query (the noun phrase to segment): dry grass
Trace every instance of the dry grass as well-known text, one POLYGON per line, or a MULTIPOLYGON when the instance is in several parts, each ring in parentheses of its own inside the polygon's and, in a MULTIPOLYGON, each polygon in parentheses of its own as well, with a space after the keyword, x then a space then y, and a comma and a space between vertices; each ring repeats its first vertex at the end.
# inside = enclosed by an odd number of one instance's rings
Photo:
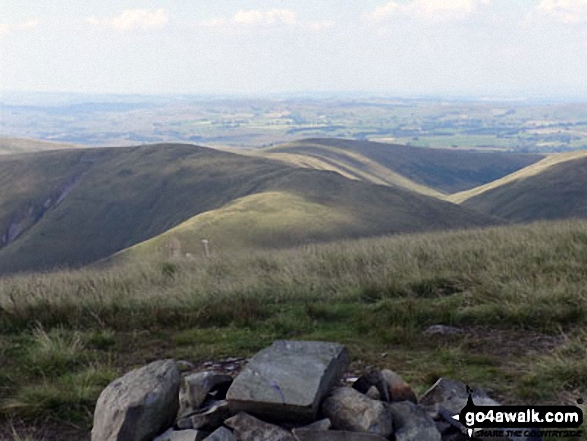
POLYGON ((156 358, 173 357, 195 361, 231 356, 247 356, 277 338, 336 340, 348 345, 353 357, 353 369, 359 371, 367 365, 390 367, 401 372, 421 392, 439 376, 451 376, 490 389, 501 401, 513 403, 559 403, 587 395, 585 356, 587 325, 587 222, 574 221, 342 242, 278 252, 214 255, 210 259, 142 260, 114 267, 13 276, 0 279, 0 358, 6 361, 0 365, 0 417, 56 419, 80 424, 80 433, 87 433, 94 403, 102 387, 118 373, 156 358), (438 323, 462 327, 467 332, 455 338, 421 338, 424 328, 438 323))

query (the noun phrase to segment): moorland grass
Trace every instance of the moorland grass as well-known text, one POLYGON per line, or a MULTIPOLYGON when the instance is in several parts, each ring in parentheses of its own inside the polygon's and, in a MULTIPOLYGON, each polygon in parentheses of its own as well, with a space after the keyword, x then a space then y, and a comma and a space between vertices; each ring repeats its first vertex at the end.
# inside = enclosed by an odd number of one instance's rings
POLYGON ((93 405, 103 385, 125 370, 158 358, 173 357, 196 362, 230 356, 248 356, 278 338, 334 340, 347 344, 353 357, 352 370, 359 371, 369 365, 392 368, 403 374, 421 394, 439 376, 449 376, 489 389, 495 397, 507 403, 567 403, 587 394, 586 336, 587 332, 587 221, 570 221, 464 231, 391 237, 308 246, 292 250, 165 260, 145 259, 109 267, 0 278, 0 417, 5 419, 16 418, 31 422, 50 419, 78 424, 82 434, 89 430, 93 405), (423 337, 423 331, 433 323, 463 327, 466 333, 448 337, 423 337))

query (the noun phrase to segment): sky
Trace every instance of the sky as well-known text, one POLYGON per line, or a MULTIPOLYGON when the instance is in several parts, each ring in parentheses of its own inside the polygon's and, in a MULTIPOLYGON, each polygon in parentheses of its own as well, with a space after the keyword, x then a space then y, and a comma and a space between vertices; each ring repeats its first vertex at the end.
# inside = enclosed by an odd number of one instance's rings
POLYGON ((587 97, 587 0, 157 0, 0 0, 0 92, 15 91, 157 94, 249 94, 326 92, 333 93, 377 93, 398 96, 436 95, 443 96, 500 96, 505 97, 550 96, 587 97))

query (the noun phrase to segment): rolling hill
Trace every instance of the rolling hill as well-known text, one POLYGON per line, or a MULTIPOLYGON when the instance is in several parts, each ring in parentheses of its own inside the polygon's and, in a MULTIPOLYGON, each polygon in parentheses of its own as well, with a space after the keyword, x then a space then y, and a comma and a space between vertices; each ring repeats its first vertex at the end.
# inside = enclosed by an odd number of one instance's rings
POLYGON ((503 177, 541 160, 544 156, 537 154, 525 154, 502 152, 483 152, 476 150, 457 150, 424 148, 372 142, 340 139, 307 139, 249 153, 276 159, 304 167, 337 171, 344 176, 378 184, 401 186, 423 194, 444 198, 448 194, 471 189, 503 177))
POLYGON ((577 152, 553 155, 532 166, 528 167, 491 184, 460 194, 455 195, 455 201, 460 202, 462 206, 476 210, 480 212, 493 215, 512 222, 528 222, 538 220, 544 220, 578 218, 587 218, 587 194, 585 190, 587 183, 587 151, 577 152))
POLYGON ((15 155, 3 155, 0 159, 0 231, 3 237, 0 252, 0 267, 3 272, 38 270, 62 266, 79 266, 105 258, 121 250, 155 237, 188 221, 198 234, 205 234, 217 242, 219 236, 226 235, 224 241, 237 247, 238 242, 262 248, 268 245, 276 247, 340 238, 487 225, 497 223, 495 219, 403 188, 384 186, 348 179, 337 173, 300 168, 263 158, 250 157, 191 145, 161 144, 140 147, 67 150, 15 155), (282 219, 273 229, 264 229, 262 219, 282 219), (288 215, 282 217, 276 209, 285 208, 288 215), (239 228, 247 222, 249 228, 239 228))
POLYGON ((24 138, 16 138, 0 137, 0 154, 5 154, 28 153, 40 151, 52 150, 69 149, 81 147, 75 144, 48 141, 24 138))

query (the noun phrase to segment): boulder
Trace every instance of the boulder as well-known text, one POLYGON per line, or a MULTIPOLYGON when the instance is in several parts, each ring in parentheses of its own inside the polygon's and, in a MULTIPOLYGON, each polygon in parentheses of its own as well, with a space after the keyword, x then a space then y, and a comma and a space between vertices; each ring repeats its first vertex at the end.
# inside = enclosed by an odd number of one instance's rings
POLYGON ((179 396, 180 374, 174 360, 160 360, 130 372, 112 382, 103 390, 98 399, 94 415, 94 422, 91 437, 92 441, 149 441, 165 429, 173 424, 179 407, 179 396))
POLYGON ((425 410, 409 401, 389 403, 388 408, 393 418, 394 433, 396 441, 410 441, 414 440, 423 441, 441 441, 442 437, 433 419, 429 416, 425 410))
POLYGON ((277 341, 255 355, 234 381, 227 394, 230 409, 232 413, 247 412, 262 418, 299 423, 308 423, 315 420, 320 403, 332 387, 338 383, 349 366, 349 356, 345 347, 335 343, 308 341, 277 341))
POLYGON ((295 441, 294 436, 288 431, 278 426, 264 422, 248 414, 241 412, 225 421, 226 425, 234 430, 234 434, 239 441, 295 441))
POLYGON ((215 431, 207 438, 206 437, 205 441, 236 441, 236 438, 232 432, 228 429, 224 427, 220 427, 215 431))
POLYGON ((210 392, 216 389, 224 389, 225 392, 232 382, 232 376, 210 372, 200 372, 185 376, 181 383, 179 399, 180 403, 180 408, 179 415, 183 416, 198 410, 204 402, 210 392))
POLYGON ((393 432, 392 417, 383 403, 369 398, 363 394, 351 388, 346 387, 342 387, 334 390, 324 401, 322 405, 322 412, 332 423, 334 429, 362 432, 368 432, 385 437, 389 437, 393 432))
POLYGON ((177 423, 177 427, 181 429, 195 429, 214 430, 222 425, 225 419, 230 418, 230 413, 227 401, 223 400, 221 401, 213 401, 207 406, 196 412, 178 419, 177 423))
POLYGON ((304 431, 300 432, 293 432, 297 441, 385 441, 388 439, 374 434, 361 432, 343 431, 304 431))

